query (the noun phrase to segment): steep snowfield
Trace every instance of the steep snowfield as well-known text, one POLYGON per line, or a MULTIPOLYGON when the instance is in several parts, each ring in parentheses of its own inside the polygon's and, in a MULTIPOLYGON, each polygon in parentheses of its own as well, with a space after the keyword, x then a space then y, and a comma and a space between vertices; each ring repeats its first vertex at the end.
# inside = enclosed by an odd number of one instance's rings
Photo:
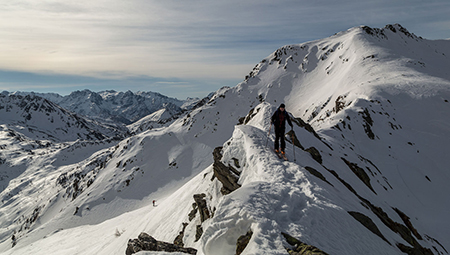
MULTIPOLYGON (((0 251, 4 254, 124 254, 129 240, 145 232, 159 240, 173 242, 183 229, 183 243, 198 250, 198 254, 216 255, 235 254, 237 239, 251 230, 251 239, 242 254, 288 254, 285 248, 294 249, 281 234, 286 233, 329 254, 448 254, 450 247, 450 222, 446 219, 450 211, 448 145, 450 141, 450 73, 450 42, 426 40, 411 34, 398 24, 379 29, 357 27, 325 39, 281 48, 259 63, 240 85, 219 90, 206 102, 170 124, 142 132, 117 143, 79 141, 75 143, 53 144, 45 148, 33 148, 27 140, 13 142, 4 127, 0 148, 0 169, 3 187, 0 214, 0 251), (270 125, 269 118, 282 101, 294 118, 294 132, 300 144, 287 143, 288 161, 281 161, 272 151, 274 135, 267 136, 270 125), (221 165, 231 170, 229 180, 238 179, 236 191, 225 190, 218 169, 221 165), (199 212, 193 214, 194 194, 201 194, 206 204, 207 217, 199 212)), ((183 253, 141 252, 137 254, 179 254, 183 253)))

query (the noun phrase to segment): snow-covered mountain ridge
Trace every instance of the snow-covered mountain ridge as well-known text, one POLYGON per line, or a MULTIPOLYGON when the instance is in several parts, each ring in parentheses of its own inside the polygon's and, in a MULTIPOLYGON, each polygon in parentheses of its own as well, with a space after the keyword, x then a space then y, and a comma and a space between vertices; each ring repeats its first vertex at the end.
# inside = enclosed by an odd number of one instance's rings
MULTIPOLYGON (((319 254, 448 254, 450 236, 447 216, 450 209, 448 180, 450 160, 446 155, 450 138, 450 76, 446 68, 450 63, 450 41, 431 41, 413 35, 399 25, 389 25, 382 29, 356 27, 321 40, 283 47, 261 61, 243 82, 235 87, 220 89, 202 105, 166 126, 138 133, 111 147, 103 144, 54 148, 37 158, 22 154, 4 158, 0 171, 13 168, 24 172, 13 178, 5 177, 0 214, 2 228, 0 250, 5 254, 124 254, 129 240, 145 232, 157 239, 197 249, 197 254, 287 254, 300 248, 300 243, 307 244, 319 254), (291 161, 281 161, 272 151, 274 135, 268 136, 271 115, 282 101, 294 118, 294 133, 288 134, 287 154, 291 161)), ((170 254, 163 252, 141 251, 137 254, 170 254)))
MULTIPOLYGON (((117 123, 130 124, 152 113, 161 109, 166 109, 170 112, 179 114, 184 109, 190 109, 190 105, 195 103, 199 100, 191 97, 184 100, 180 100, 172 98, 153 92, 140 92, 134 93, 130 91, 124 92, 118 92, 111 90, 107 91, 95 92, 87 90, 75 91, 65 97, 54 93, 31 93, 47 99, 55 103, 68 110, 84 116, 102 121, 108 121, 117 123)), ((11 94, 25 95, 29 95, 29 92, 15 92, 11 94)), ((6 91, 2 94, 9 94, 6 91)))
POLYGON ((52 102, 38 96, 30 95, 25 96, 0 94, 0 117, 2 127, 8 126, 8 128, 13 129, 33 139, 41 140, 62 141, 74 141, 78 139, 89 140, 101 140, 118 136, 118 139, 122 139, 125 135, 127 131, 119 128, 110 126, 86 119, 70 112, 64 109, 52 102))

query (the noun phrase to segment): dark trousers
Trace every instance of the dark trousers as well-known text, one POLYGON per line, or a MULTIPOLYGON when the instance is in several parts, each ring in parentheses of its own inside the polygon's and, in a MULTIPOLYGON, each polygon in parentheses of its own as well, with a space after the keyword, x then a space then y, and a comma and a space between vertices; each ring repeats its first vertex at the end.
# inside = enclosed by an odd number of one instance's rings
POLYGON ((280 142, 278 141, 281 141, 281 151, 284 151, 286 146, 285 141, 285 137, 284 139, 285 133, 285 129, 283 128, 275 128, 275 148, 276 150, 279 149, 280 142))

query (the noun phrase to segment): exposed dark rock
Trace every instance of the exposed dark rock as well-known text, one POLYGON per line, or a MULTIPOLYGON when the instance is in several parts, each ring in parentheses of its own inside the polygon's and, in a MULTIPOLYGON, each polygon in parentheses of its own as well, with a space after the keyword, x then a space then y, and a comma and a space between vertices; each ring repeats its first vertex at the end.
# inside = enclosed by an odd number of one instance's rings
POLYGON ((235 158, 232 158, 233 161, 235 166, 238 168, 240 168, 241 167, 239 163, 239 160, 235 158))
POLYGON ((258 99, 261 103, 265 101, 265 99, 263 95, 261 94, 259 94, 258 99))
POLYGON ((380 237, 381 238, 385 241, 390 244, 388 241, 382 234, 374 222, 367 216, 361 213, 352 211, 347 212, 364 226, 373 233, 380 237))
POLYGON ((321 140, 320 136, 317 134, 310 124, 309 124, 305 122, 300 118, 295 118, 291 117, 291 120, 297 124, 299 126, 305 129, 309 132, 311 133, 317 138, 321 140))
POLYGON ((198 208, 197 203, 193 203, 192 205, 193 209, 191 211, 188 215, 189 217, 189 221, 193 221, 191 220, 194 219, 198 210, 198 208))
POLYGON ((237 241, 236 254, 236 255, 240 255, 244 250, 247 246, 252 236, 253 233, 250 229, 246 234, 239 237, 237 241))
MULTIPOLYGON (((448 252, 445 248, 439 241, 427 235, 425 235, 426 239, 430 241, 435 242, 437 244, 448 254, 448 252)), ((434 249, 437 250, 437 248, 433 246, 434 249)))
MULTIPOLYGON (((369 201, 361 196, 346 182, 341 178, 339 176, 335 171, 325 168, 331 173, 343 184, 362 201, 362 204, 367 208, 371 210, 390 230, 399 235, 407 242, 413 247, 409 247, 401 244, 397 244, 397 247, 407 254, 412 255, 429 255, 433 254, 430 250, 421 246, 414 237, 411 232, 410 228, 415 229, 412 225, 408 227, 392 220, 388 215, 383 209, 374 205, 369 201)), ((433 241, 439 244, 438 241, 433 239, 433 241)), ((440 245, 444 250, 444 248, 440 245)))
POLYGON ((328 169, 325 166, 324 168, 336 177, 346 188, 354 194, 358 196, 357 191, 356 193, 356 189, 355 191, 354 188, 339 176, 336 171, 328 169))
POLYGON ((246 124, 259 112, 260 108, 256 109, 256 113, 255 110, 255 108, 252 108, 249 112, 245 119, 244 124, 246 124))
POLYGON ((340 95, 340 97, 339 95, 335 101, 335 104, 334 111, 337 113, 345 107, 346 102, 344 100, 346 96, 340 95))
POLYGON ((285 238, 288 243, 289 244, 294 247, 290 248, 285 247, 289 254, 292 255, 327 255, 329 254, 311 245, 308 245, 302 242, 286 233, 281 233, 285 238))
POLYGON ((409 220, 410 218, 404 213, 397 208, 393 208, 401 218, 402 219, 404 223, 414 235, 418 240, 423 240, 423 239, 418 232, 413 226, 410 220, 409 220))
POLYGON ((382 173, 376 165, 370 160, 360 155, 358 155, 358 158, 361 160, 370 164, 381 174, 382 174, 382 173))
POLYGON ((403 252, 408 254, 409 255, 433 255, 433 253, 430 249, 422 247, 410 247, 400 243, 397 243, 397 247, 403 252))
POLYGON ((365 183, 376 195, 376 193, 371 185, 370 180, 370 178, 365 171, 356 164, 351 162, 350 162, 344 158, 341 158, 347 165, 358 178, 365 183))
POLYGON ((293 130, 290 130, 286 135, 291 138, 291 142, 293 142, 293 144, 303 150, 304 150, 304 147, 302 146, 295 133, 293 130))
POLYGON ((322 164, 322 159, 321 155, 318 150, 314 147, 311 147, 305 150, 306 151, 311 154, 312 158, 318 162, 320 164, 322 164))
MULTIPOLYGON (((414 237, 411 232, 409 228, 404 225, 394 221, 389 217, 387 213, 382 210, 382 208, 376 206, 366 199, 365 199, 360 196, 357 196, 362 200, 364 204, 370 208, 375 215, 388 227, 394 232, 398 234, 408 243, 413 246, 413 250, 409 250, 409 252, 422 252, 420 253, 407 253, 411 255, 422 254, 432 254, 431 250, 422 247, 414 237), (427 249, 430 253, 426 253, 427 249)), ((404 246, 405 250, 411 247, 404 246)))
POLYGON ((223 185, 220 192, 224 195, 228 194, 242 186, 238 184, 239 176, 239 172, 231 166, 226 166, 220 161, 222 157, 221 151, 223 147, 216 147, 213 152, 214 162, 213 167, 214 173, 214 177, 217 177, 218 179, 223 185))
POLYGON ((155 251, 176 252, 180 252, 190 254, 197 254, 197 250, 193 248, 184 248, 177 245, 165 242, 158 241, 146 233, 142 232, 137 239, 129 239, 128 244, 126 251, 126 255, 130 255, 136 253, 140 251, 155 251))
POLYGON ((372 28, 367 26, 363 26, 361 27, 363 31, 370 35, 375 36, 386 39, 387 38, 382 29, 376 28, 372 28))
POLYGON ((398 28, 399 32, 400 32, 413 39, 417 39, 417 37, 416 35, 411 33, 405 28, 399 24, 398 23, 393 25, 391 24, 389 24, 385 26, 385 29, 388 29, 395 33, 397 33, 397 31, 396 27, 398 28))
POLYGON ((203 233, 203 229, 201 225, 197 225, 196 228, 195 242, 197 242, 201 237, 203 233))
POLYGON ((375 136, 371 128, 373 125, 373 121, 369 112, 367 108, 362 112, 359 113, 362 114, 362 119, 363 117, 364 122, 363 126, 365 131, 367 135, 370 139, 374 140, 375 136))
POLYGON ((308 166, 305 166, 305 169, 310 173, 315 176, 324 181, 332 186, 334 186, 329 182, 327 180, 320 172, 313 168, 308 166))
POLYGON ((182 231, 181 230, 179 234, 175 239, 173 243, 178 246, 182 247, 184 246, 183 239, 185 230, 188 225, 188 223, 182 223, 183 226, 182 231))
POLYGON ((310 124, 307 123, 300 118, 295 118, 292 116, 291 115, 291 120, 299 126, 307 130, 307 131, 311 133, 331 150, 333 150, 333 148, 328 144, 324 141, 322 139, 315 131, 310 124))
POLYGON ((17 243, 17 240, 14 234, 13 234, 11 238, 11 243, 13 248, 17 243))
POLYGON ((210 218, 210 214, 209 210, 207 206, 206 200, 203 198, 206 196, 203 192, 202 194, 194 194, 194 196, 193 196, 199 212, 200 214, 201 222, 203 222, 208 219, 210 218))

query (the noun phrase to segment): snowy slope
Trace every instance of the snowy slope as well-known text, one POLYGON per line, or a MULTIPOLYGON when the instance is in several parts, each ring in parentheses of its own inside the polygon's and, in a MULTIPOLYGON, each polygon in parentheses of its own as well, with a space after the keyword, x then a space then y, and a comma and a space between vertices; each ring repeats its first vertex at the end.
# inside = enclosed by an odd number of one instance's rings
MULTIPOLYGON (((173 112, 180 112, 184 109, 189 109, 190 105, 200 100, 192 97, 185 100, 180 100, 172 98, 153 92, 140 92, 134 93, 130 91, 124 92, 118 92, 111 90, 107 91, 95 92, 86 89, 81 91, 74 91, 69 95, 63 96, 53 93, 41 93, 19 92, 14 92, 10 94, 27 96, 28 94, 37 95, 55 103, 68 110, 76 113, 99 121, 120 124, 130 124, 152 113, 161 109, 166 109, 173 112)), ((9 94, 7 91, 2 94, 9 94)))
POLYGON ((165 109, 163 108, 131 124, 127 126, 131 133, 132 132, 136 132, 136 133, 156 128, 164 127, 166 126, 175 120, 181 113, 177 111, 170 111, 169 109, 165 109))
MULTIPOLYGON (((450 127, 450 75, 445 67, 450 65, 450 41, 431 41, 413 35, 399 25, 389 25, 382 29, 357 27, 325 39, 281 48, 259 63, 243 82, 235 87, 219 89, 208 101, 166 126, 144 131, 111 146, 104 143, 80 144, 51 146, 38 158, 4 149, 12 158, 4 158, 0 170, 17 169, 18 174, 9 180, 1 194, 3 205, 0 209, 0 251, 4 254, 125 254, 128 240, 135 238, 143 231, 162 241, 171 242, 183 231, 182 240, 186 247, 195 247, 199 254, 235 254, 237 239, 247 233, 252 233, 248 244, 242 254, 288 254, 286 248, 294 249, 281 234, 286 233, 329 254, 449 254, 450 224, 447 219, 450 208, 448 180, 450 160, 447 156, 450 127), (287 142, 288 162, 282 161, 271 151, 274 136, 266 137, 270 126, 269 117, 282 101, 294 118, 294 132, 300 143, 295 146, 287 142), (204 200, 207 206, 194 214, 192 203, 199 205, 193 195, 202 193, 196 199, 204 200), (237 183, 224 185, 223 169, 231 169, 226 178, 237 183), (152 206, 152 200, 157 200, 157 207, 152 206)), ((169 254, 158 252, 142 252, 138 254, 169 254)), ((33 153, 44 150, 30 148, 33 153)))
POLYGON ((21 133, 30 138, 40 140, 63 141, 73 141, 79 139, 103 139, 111 137, 123 138, 126 134, 126 130, 114 126, 110 126, 93 121, 74 114, 47 100, 41 97, 33 95, 22 96, 18 95, 8 95, 0 94, 0 113, 1 125, 5 125, 9 128, 21 133))

